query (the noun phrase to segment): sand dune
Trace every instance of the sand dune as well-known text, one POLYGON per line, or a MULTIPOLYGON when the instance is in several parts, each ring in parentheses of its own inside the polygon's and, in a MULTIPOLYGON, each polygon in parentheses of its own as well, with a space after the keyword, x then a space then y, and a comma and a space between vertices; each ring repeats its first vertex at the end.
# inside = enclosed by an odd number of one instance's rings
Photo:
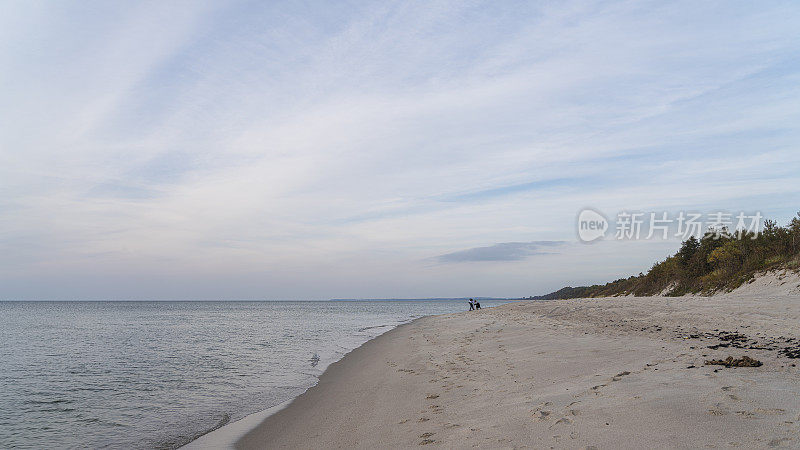
POLYGON ((741 296, 765 298, 784 297, 795 297, 800 298, 800 273, 787 270, 779 270, 757 275, 753 280, 724 295, 727 296, 741 296))

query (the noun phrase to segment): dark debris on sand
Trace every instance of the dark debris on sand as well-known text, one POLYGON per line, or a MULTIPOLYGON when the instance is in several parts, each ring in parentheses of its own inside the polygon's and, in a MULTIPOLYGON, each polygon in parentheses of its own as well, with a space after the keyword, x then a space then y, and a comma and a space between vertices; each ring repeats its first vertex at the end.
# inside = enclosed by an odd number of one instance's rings
POLYGON ((734 348, 746 350, 758 350, 777 351, 779 355, 794 359, 800 358, 800 340, 792 337, 778 336, 780 337, 772 337, 760 334, 754 338, 737 332, 732 332, 715 330, 711 333, 708 332, 684 336, 684 339, 699 339, 718 340, 716 344, 708 345, 707 348, 714 350, 722 348, 734 348))
POLYGON ((783 355, 789 358, 794 359, 800 358, 800 345, 793 345, 795 346, 790 346, 783 348, 779 350, 779 354, 783 355))
POLYGON ((707 365, 722 365, 726 367, 758 367, 762 365, 761 361, 754 359, 748 356, 743 356, 740 358, 736 359, 729 355, 725 360, 706 360, 705 363, 707 365))

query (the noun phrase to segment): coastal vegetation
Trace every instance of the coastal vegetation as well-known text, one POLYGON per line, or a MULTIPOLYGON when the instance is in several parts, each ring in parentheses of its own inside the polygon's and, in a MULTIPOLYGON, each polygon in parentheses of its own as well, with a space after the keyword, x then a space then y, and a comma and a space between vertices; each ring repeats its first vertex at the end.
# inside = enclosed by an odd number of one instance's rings
POLYGON ((691 293, 706 295, 733 289, 754 279, 757 274, 773 270, 786 269, 800 271, 800 212, 785 226, 779 226, 774 220, 766 220, 760 233, 736 231, 731 232, 727 229, 710 229, 700 238, 691 237, 682 242, 680 249, 673 255, 653 265, 646 273, 592 286, 566 287, 546 295, 531 297, 531 299, 558 299, 628 295, 645 296, 660 295, 677 296, 691 293))

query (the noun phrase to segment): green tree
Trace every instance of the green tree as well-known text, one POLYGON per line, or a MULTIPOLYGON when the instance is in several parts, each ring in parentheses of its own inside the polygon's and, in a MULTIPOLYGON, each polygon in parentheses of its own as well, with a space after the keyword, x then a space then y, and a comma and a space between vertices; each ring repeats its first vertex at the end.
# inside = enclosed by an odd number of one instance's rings
POLYGON ((792 218, 790 222, 788 227, 791 238, 791 242, 792 252, 794 254, 798 253, 798 249, 800 248, 800 212, 798 212, 796 217, 792 218))
POLYGON ((714 249, 708 256, 708 261, 714 269, 722 269, 729 273, 736 272, 741 267, 742 261, 742 252, 738 245, 736 240, 732 239, 726 242, 721 246, 714 249))
POLYGON ((684 268, 688 266, 692 258, 700 247, 700 243, 694 236, 690 236, 687 240, 683 242, 677 256, 680 264, 684 268))

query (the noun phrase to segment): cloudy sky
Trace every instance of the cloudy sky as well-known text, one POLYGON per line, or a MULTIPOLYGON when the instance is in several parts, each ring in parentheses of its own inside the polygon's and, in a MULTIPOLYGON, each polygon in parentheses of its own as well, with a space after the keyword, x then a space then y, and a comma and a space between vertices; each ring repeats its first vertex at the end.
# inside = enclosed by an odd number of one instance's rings
POLYGON ((800 207, 800 5, 795 2, 343 2, 187 1, 121 2, 0 0, 0 299, 283 299, 534 295, 570 285, 604 281, 638 273, 675 250, 680 240, 603 241, 590 245, 577 243, 575 219, 581 207, 591 207, 612 216, 619 211, 757 211, 785 223, 800 207))

